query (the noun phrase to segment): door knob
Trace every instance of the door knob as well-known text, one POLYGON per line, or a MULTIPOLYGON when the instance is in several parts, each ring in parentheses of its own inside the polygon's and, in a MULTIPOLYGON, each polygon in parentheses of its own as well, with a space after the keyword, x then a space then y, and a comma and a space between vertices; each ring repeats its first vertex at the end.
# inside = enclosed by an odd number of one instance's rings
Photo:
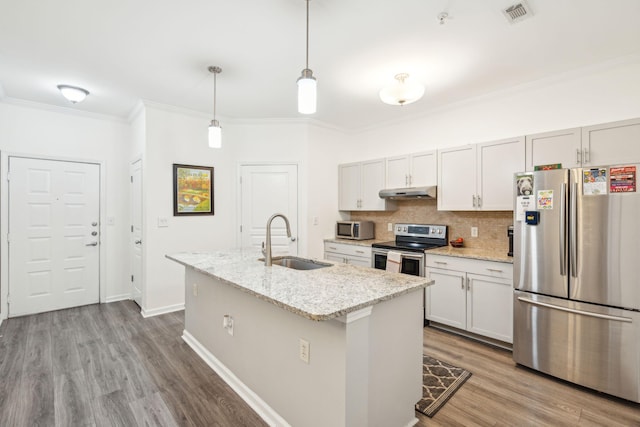
POLYGON ((91 225, 95 227, 96 226, 99 224, 96 222, 92 222, 91 225))
POLYGON ((96 236, 98 234, 97 231, 93 231, 91 234, 92 236, 96 236))
POLYGON ((291 237, 291 242, 295 242, 297 238, 295 237, 291 237))
POLYGON ((86 246, 97 246, 98 244, 98 242, 94 242, 90 243, 85 245, 86 246))
POLYGON ((140 240, 135 240, 134 244, 135 243, 136 244, 140 244, 143 242, 140 240))

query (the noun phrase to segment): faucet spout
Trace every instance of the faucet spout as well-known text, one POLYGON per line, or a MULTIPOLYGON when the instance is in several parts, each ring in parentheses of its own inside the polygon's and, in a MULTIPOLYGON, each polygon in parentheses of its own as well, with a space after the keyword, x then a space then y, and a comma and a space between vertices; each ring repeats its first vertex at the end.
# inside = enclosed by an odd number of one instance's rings
POLYGON ((286 227, 287 237, 291 238, 291 234, 290 225, 289 221, 285 215, 280 213, 273 214, 268 220, 266 227, 266 245, 263 241, 263 247, 262 251, 264 255, 265 261, 265 266, 272 267, 272 258, 271 235, 271 226, 272 222, 276 217, 280 217, 284 220, 286 227))

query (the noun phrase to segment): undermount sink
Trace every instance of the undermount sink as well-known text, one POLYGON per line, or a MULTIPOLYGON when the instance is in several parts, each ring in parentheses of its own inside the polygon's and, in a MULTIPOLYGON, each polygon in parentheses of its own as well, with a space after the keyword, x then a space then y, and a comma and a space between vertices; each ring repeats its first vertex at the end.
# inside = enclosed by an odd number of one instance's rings
MULTIPOLYGON (((280 266, 297 270, 311 270, 323 268, 332 266, 332 264, 291 256, 278 256, 272 258, 272 264, 280 266)), ((264 261, 264 257, 259 260, 264 261)))

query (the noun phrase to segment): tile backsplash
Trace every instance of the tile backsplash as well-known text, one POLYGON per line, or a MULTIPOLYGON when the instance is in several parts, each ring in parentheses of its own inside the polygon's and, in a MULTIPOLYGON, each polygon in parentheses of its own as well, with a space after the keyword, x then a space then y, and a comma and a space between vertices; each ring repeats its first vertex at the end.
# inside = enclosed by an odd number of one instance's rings
POLYGON ((388 230, 388 223, 440 224, 449 226, 449 240, 461 237, 465 240, 465 247, 476 248, 484 248, 507 252, 508 248, 507 227, 513 223, 513 212, 509 211, 438 211, 436 200, 414 200, 397 200, 397 211, 373 212, 352 211, 351 220, 367 220, 375 222, 375 239, 394 240, 394 233, 388 230), (471 237, 471 227, 478 227, 478 237, 471 237))

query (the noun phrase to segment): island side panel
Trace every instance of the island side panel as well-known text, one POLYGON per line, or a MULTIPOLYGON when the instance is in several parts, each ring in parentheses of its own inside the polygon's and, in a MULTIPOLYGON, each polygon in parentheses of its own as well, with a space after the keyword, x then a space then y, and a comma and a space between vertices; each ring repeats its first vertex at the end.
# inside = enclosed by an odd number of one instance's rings
POLYGON ((344 426, 346 418, 346 329, 344 324, 337 321, 316 322, 285 310, 211 277, 186 268, 185 330, 230 370, 248 387, 291 425, 320 426, 344 426), (310 344, 310 364, 305 364, 299 357, 299 338, 307 340, 310 344), (234 322, 234 336, 229 335, 222 325, 224 315, 232 315, 234 322), (197 297, 193 291, 193 284, 197 284, 197 297))
POLYGON ((423 291, 421 289, 374 306, 369 325, 371 333, 369 370, 370 368, 369 390, 370 426, 409 426, 418 421, 415 416, 414 405, 422 398, 423 342, 423 291))

